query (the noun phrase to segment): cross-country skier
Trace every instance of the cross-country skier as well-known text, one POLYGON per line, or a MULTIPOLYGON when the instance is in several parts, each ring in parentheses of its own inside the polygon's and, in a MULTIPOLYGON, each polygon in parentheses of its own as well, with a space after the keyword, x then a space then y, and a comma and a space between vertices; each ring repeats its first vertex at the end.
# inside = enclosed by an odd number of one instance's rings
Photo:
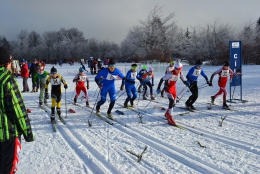
MULTIPOLYGON (((171 60, 169 66, 166 67, 166 69, 165 74, 166 74, 174 70, 174 60, 171 60)), ((164 93, 165 89, 166 88, 164 87, 161 92, 161 97, 164 97, 164 93)), ((167 84, 167 81, 165 81, 164 84, 165 87, 167 84)))
POLYGON ((138 79, 140 83, 138 88, 138 92, 141 93, 141 88, 143 85, 142 78, 143 74, 147 73, 147 66, 145 65, 143 65, 141 70, 139 71, 137 75, 137 79, 138 79))
POLYGON ((100 108, 106 101, 106 97, 107 93, 109 94, 110 98, 110 102, 109 107, 107 111, 108 118, 113 119, 111 112, 111 111, 113 108, 115 103, 116 97, 115 78, 116 80, 119 76, 122 80, 122 83, 120 89, 120 90, 124 90, 125 77, 121 72, 120 70, 116 68, 116 62, 112 59, 110 59, 108 66, 108 68, 104 68, 96 75, 95 80, 95 81, 100 89, 101 89, 101 94, 100 92, 101 98, 101 100, 97 102, 96 110, 97 114, 100 112, 100 108))
POLYGON ((45 86, 47 78, 48 78, 49 72, 45 71, 44 72, 45 64, 43 61, 40 61, 38 64, 38 73, 32 78, 36 78, 35 79, 34 81, 36 82, 38 78, 39 82, 40 91, 39 98, 39 105, 40 105, 44 104, 42 103, 44 99, 44 103, 47 103, 47 99, 44 96, 45 90, 45 86))
POLYGON ((217 97, 223 93, 223 109, 229 109, 229 107, 226 103, 226 99, 227 93, 226 86, 228 79, 229 76, 231 82, 234 74, 233 72, 229 67, 229 63, 230 62, 226 61, 223 66, 223 67, 219 69, 213 73, 210 79, 210 83, 209 86, 212 86, 212 81, 215 75, 217 74, 219 75, 218 84, 219 88, 220 86, 219 92, 214 95, 215 96, 211 96, 211 103, 214 104, 214 102, 217 97))
POLYGON ((127 108, 128 108, 128 103, 130 100, 130 106, 133 107, 134 107, 134 101, 137 97, 137 91, 135 85, 135 81, 137 73, 136 71, 137 69, 137 64, 133 64, 132 63, 131 68, 127 73, 125 79, 126 83, 125 81, 125 87, 127 95, 127 97, 124 103, 124 107, 127 108))
POLYGON ((199 75, 201 74, 205 79, 207 84, 210 84, 208 80, 208 78, 201 67, 203 63, 201 62, 203 61, 199 60, 195 63, 195 66, 190 69, 186 77, 189 84, 189 88, 192 94, 185 103, 187 109, 196 110, 196 109, 193 105, 193 103, 197 100, 198 96, 198 91, 197 80, 199 75))
POLYGON ((89 106, 88 97, 88 93, 87 89, 89 89, 89 82, 88 78, 86 74, 84 74, 84 70, 81 66, 79 69, 79 73, 74 77, 73 82, 76 82, 76 94, 74 98, 74 102, 75 104, 77 103, 77 99, 80 94, 81 91, 83 91, 85 95, 86 102, 86 106, 90 107, 89 106), (87 82, 87 86, 85 86, 85 82, 87 82))
POLYGON ((185 85, 189 85, 187 81, 184 78, 182 74, 182 64, 179 62, 175 62, 174 65, 174 70, 171 71, 166 74, 161 78, 156 92, 159 94, 161 92, 160 88, 164 80, 166 83, 166 84, 164 88, 166 94, 169 100, 169 105, 167 110, 165 114, 166 119, 167 117, 168 123, 168 124, 175 125, 176 125, 176 123, 173 119, 173 108, 175 107, 177 96, 176 87, 176 83, 179 77, 180 77, 183 82, 185 85))
POLYGON ((150 90, 150 96, 151 100, 155 100, 155 97, 153 95, 154 77, 153 68, 150 67, 147 73, 143 74, 142 79, 141 77, 142 81, 142 82, 144 86, 143 100, 147 100, 146 94, 147 90, 147 86, 149 86, 150 90))
POLYGON ((61 87, 61 83, 63 83, 65 89, 65 91, 68 87, 66 82, 60 74, 57 74, 57 69, 53 67, 52 66, 50 76, 47 78, 45 86, 45 97, 46 99, 49 98, 48 95, 48 84, 51 83, 51 97, 52 101, 51 112, 51 122, 54 123, 55 123, 55 112, 54 114, 55 109, 55 105, 56 105, 56 109, 58 116, 61 116, 61 110, 60 112, 61 102, 62 92, 61 87))

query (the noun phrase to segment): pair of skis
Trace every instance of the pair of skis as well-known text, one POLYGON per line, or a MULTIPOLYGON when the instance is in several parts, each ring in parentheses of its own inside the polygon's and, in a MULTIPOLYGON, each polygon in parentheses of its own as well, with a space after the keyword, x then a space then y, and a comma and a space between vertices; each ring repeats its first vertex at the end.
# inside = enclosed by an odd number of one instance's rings
MULTIPOLYGON (((51 109, 51 105, 50 107, 46 102, 45 105, 40 105, 40 108, 46 112, 47 112, 48 109, 47 108, 51 109)), ((55 121, 51 121, 51 124, 54 132, 56 132, 57 131, 56 126, 56 122, 55 121)), ((65 125, 65 121, 62 116, 58 116, 59 120, 65 125)))

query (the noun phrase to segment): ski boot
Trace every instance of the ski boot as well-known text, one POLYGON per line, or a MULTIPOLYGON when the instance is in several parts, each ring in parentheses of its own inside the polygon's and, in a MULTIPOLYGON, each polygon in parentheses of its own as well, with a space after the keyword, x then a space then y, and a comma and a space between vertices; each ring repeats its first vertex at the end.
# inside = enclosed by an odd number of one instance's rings
POLYGON ((42 106, 43 102, 42 104, 42 101, 39 101, 39 106, 42 106))
POLYGON ((56 108, 57 113, 60 118, 61 114, 60 108, 56 108))
POLYGON ((38 92, 38 88, 37 87, 36 92, 38 92))
POLYGON ((175 126, 176 124, 176 123, 173 119, 171 113, 170 115, 170 110, 167 110, 166 114, 165 112, 165 117, 167 118, 168 124, 175 126))
POLYGON ((54 112, 55 108, 53 107, 51 107, 51 121, 54 125, 56 123, 55 120, 55 116, 54 112))
POLYGON ((78 99, 74 98, 74 104, 77 104, 77 100, 78 99))
POLYGON ((155 100, 155 98, 151 93, 150 98, 151 96, 151 100, 155 100))
POLYGON ((192 110, 196 110, 196 108, 192 105, 190 105, 190 109, 192 110))
POLYGON ((47 104, 47 101, 48 100, 44 99, 44 104, 47 104))
POLYGON ((143 96, 143 100, 147 100, 147 98, 145 94, 143 96))
POLYGON ((124 102, 124 108, 128 109, 128 106, 127 102, 124 102))
POLYGON ((35 89, 32 89, 31 93, 34 92, 36 92, 35 89))
POLYGON ((130 99, 130 107, 134 108, 134 106, 133 99, 130 99))
POLYGON ((161 94, 162 99, 164 96, 164 91, 162 89, 161 94))
POLYGON ((185 105, 188 110, 192 109, 191 108, 191 106, 186 102, 185 101, 185 105))
POLYGON ((55 118, 55 114, 51 114, 51 122, 52 124, 56 124, 55 118))
POLYGON ((100 112, 100 105, 97 105, 96 108, 96 113, 99 114, 100 112))
POLYGON ((90 102, 86 101, 86 106, 89 107, 90 107, 89 103, 90 102))
POLYGON ((222 108, 225 109, 230 109, 229 106, 225 103, 224 102, 222 108))
POLYGON ((111 112, 109 112, 111 113, 107 112, 107 117, 112 120, 113 120, 113 116, 112 116, 111 112))
POLYGON ((165 114, 166 120, 170 115, 171 117, 170 111, 168 109, 165 114))
POLYGON ((215 97, 213 96, 211 96, 211 104, 215 105, 214 104, 215 97))

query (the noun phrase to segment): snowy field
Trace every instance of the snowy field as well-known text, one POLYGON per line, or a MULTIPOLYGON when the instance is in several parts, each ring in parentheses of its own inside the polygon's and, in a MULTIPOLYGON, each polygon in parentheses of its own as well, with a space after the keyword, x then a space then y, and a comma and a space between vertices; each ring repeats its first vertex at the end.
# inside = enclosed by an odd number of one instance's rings
MULTIPOLYGON (((22 93, 27 108, 31 109, 30 117, 33 131, 36 141, 28 143, 22 139, 22 149, 17 174, 73 174, 92 173, 96 174, 107 173, 137 174, 152 173, 169 173, 194 174, 199 173, 208 174, 215 173, 234 174, 241 173, 256 174, 260 173, 260 112, 260 92, 259 82, 260 66, 243 66, 243 99, 249 102, 230 103, 233 110, 224 110, 219 106, 214 106, 211 110, 207 110, 207 104, 210 100, 210 96, 218 92, 217 80, 218 76, 214 76, 213 87, 206 87, 199 90, 199 97, 194 105, 199 111, 189 113, 181 108, 190 94, 185 88, 183 97, 174 109, 174 119, 184 130, 166 124, 164 113, 166 112, 155 107, 161 106, 168 107, 168 98, 156 97, 155 102, 146 101, 139 97, 135 102, 135 111, 122 108, 127 94, 120 96, 123 92, 117 94, 118 98, 112 113, 117 122, 112 121, 113 126, 98 118, 90 108, 85 107, 85 101, 77 100, 82 107, 74 106, 72 102, 74 95, 75 84, 72 80, 76 74, 80 65, 76 64, 72 66, 65 64, 61 67, 55 66, 58 71, 68 83, 65 102, 65 91, 63 91, 61 112, 66 122, 65 126, 57 118, 57 133, 53 132, 50 122, 50 109, 46 112, 38 107, 38 93, 22 93), (126 115, 117 115, 116 110, 122 111, 126 115), (65 113, 69 109, 74 109, 76 113, 65 113), (89 128, 88 120, 93 124, 89 128), (219 125, 223 118, 222 126, 219 125)), ((90 105, 94 106, 97 100, 99 100, 97 86, 94 81, 94 76, 87 72, 90 82, 89 97, 90 105)), ((220 68, 220 66, 202 66, 209 79, 213 72, 220 68)), ((160 79, 164 73, 155 71, 154 94, 160 79)), ((185 87, 180 79, 177 85, 178 93, 185 87)), ((106 103, 101 106, 101 111, 106 114, 109 98, 106 103)), ((240 87, 236 87, 234 97, 240 99, 240 87)), ((205 79, 200 75, 198 86, 205 84, 205 79)), ((185 77, 191 66, 184 66, 183 72, 185 77)), ((222 95, 214 101, 222 106, 222 95)), ((18 77, 18 82, 22 91, 22 78, 18 77)), ((122 81, 116 81, 118 91, 122 81)), ((45 70, 50 71, 52 65, 47 65, 45 70)), ((230 94, 229 85, 226 86, 230 94)), ((31 91, 31 78, 29 84, 31 91)), ((131 68, 129 63, 127 70, 131 68)), ((47 100, 50 105, 51 100, 47 100)))

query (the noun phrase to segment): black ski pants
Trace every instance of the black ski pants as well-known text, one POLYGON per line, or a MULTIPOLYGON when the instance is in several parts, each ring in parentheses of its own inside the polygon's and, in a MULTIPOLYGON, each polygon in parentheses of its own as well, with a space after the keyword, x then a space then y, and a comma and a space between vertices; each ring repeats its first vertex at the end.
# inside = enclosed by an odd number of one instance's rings
POLYGON ((198 96, 198 88, 197 83, 195 83, 191 85, 190 90, 190 91, 192 94, 188 99, 186 102, 186 105, 190 106, 194 104, 193 103, 197 100, 198 96))
POLYGON ((3 142, 0 142, 0 173, 3 174, 11 173, 11 172, 13 165, 14 158, 15 154, 15 137, 12 138, 3 142))

